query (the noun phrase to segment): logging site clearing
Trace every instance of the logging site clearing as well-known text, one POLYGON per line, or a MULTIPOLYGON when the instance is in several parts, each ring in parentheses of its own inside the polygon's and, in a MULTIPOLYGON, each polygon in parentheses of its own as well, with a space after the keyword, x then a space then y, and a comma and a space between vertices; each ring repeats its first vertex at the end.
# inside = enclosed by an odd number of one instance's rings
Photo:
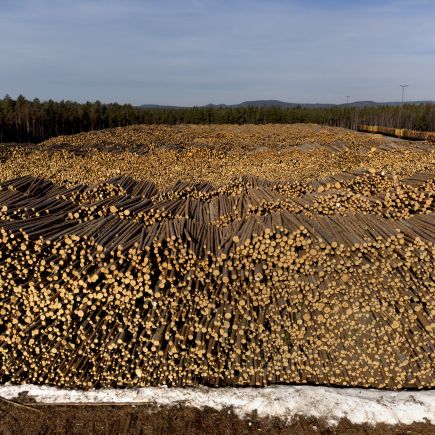
MULTIPOLYGON (((215 406, 205 398, 197 407, 210 406, 226 431, 248 430, 246 415, 250 415, 258 429, 270 433, 286 432, 275 419, 295 417, 320 419, 298 422, 311 433, 325 429, 328 423, 345 424, 422 424, 421 431, 432 431, 435 418, 435 364, 434 206, 435 176, 434 142, 395 140, 384 136, 310 124, 286 125, 138 125, 52 138, 39 144, 0 144, 0 384, 1 407, 17 405, 16 413, 44 412, 40 405, 19 401, 11 392, 2 394, 2 389, 22 384, 30 392, 34 385, 88 391, 157 388, 199 394, 207 387, 219 387, 235 395, 238 387, 267 387, 259 390, 247 389, 255 402, 255 391, 278 391, 292 413, 240 411, 241 401, 228 399, 230 421, 225 406, 215 406), (313 392, 304 406, 290 408, 293 393, 303 384, 327 392, 342 386, 351 395, 371 393, 388 394, 372 401, 391 404, 389 417, 353 416, 349 410, 330 418, 326 414, 306 412, 317 407, 313 392), (403 416, 403 403, 413 401, 422 405, 415 417, 403 416)), ((163 404, 194 403, 176 396, 163 404)), ((384 427, 380 433, 397 433, 384 427)), ((350 426, 336 428, 343 434, 350 426)), ((147 402, 162 406, 156 399, 147 402)))

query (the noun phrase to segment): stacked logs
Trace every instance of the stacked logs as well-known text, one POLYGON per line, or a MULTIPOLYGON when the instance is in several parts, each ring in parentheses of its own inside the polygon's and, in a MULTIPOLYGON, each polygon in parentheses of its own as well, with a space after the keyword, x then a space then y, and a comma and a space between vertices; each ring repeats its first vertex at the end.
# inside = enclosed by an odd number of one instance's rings
POLYGON ((435 318, 433 190, 435 177, 430 173, 419 173, 403 180, 371 171, 338 174, 315 182, 280 182, 245 176, 217 188, 208 183, 179 183, 159 193, 153 183, 120 176, 95 185, 57 186, 49 181, 28 176, 1 183, 0 187, 0 382, 47 384, 79 388, 160 385, 264 385, 274 383, 304 383, 392 388, 433 388, 435 384, 435 318))
POLYGON ((349 130, 317 125, 301 124, 257 125, 184 125, 180 124, 175 126, 167 125, 136 125, 88 132, 72 135, 54 137, 40 144, 40 148, 53 152, 61 150, 66 150, 80 154, 85 154, 95 150, 116 154, 124 150, 140 155, 150 153, 157 149, 176 150, 183 150, 198 146, 222 151, 233 150, 241 147, 245 152, 254 151, 259 148, 268 148, 279 149, 287 147, 304 147, 309 150, 321 146, 335 152, 356 144, 369 148, 380 145, 385 141, 376 137, 362 134, 349 130))
POLYGON ((420 141, 426 141, 435 142, 435 132, 429 132, 412 130, 404 129, 390 128, 381 126, 363 125, 358 125, 356 130, 363 132, 377 133, 404 139, 420 141))
POLYGON ((338 172, 351 171, 367 168, 408 177, 417 172, 432 171, 435 163, 434 143, 398 141, 379 136, 324 126, 291 124, 293 125, 197 125, 155 126, 141 125, 83 133, 76 135, 53 138, 41 144, 21 146, 0 144, 0 182, 26 175, 45 178, 71 188, 81 184, 91 185, 124 174, 135 178, 153 181, 160 191, 174 185, 180 179, 192 185, 207 182, 216 187, 228 186, 233 178, 241 174, 249 174, 261 177, 278 179, 286 184, 291 177, 296 181, 316 180, 320 177, 333 176, 338 172))

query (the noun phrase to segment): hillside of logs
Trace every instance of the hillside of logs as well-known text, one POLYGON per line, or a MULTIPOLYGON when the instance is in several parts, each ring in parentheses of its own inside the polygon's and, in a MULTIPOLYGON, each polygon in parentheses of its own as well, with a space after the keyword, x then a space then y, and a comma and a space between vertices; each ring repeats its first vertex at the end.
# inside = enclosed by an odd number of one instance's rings
POLYGON ((62 386, 73 388, 206 385, 261 386, 277 383, 313 384, 401 389, 435 387, 434 194, 435 190, 434 149, 430 143, 389 142, 386 138, 314 126, 220 127, 180 126, 168 128, 140 126, 54 139, 34 147, 4 147, 0 173, 0 381, 62 386))
POLYGON ((81 183, 92 184, 123 174, 133 178, 152 181, 162 190, 180 181, 196 183, 206 181, 216 186, 227 184, 240 175, 248 175, 285 182, 295 180, 309 181, 339 173, 370 169, 400 176, 409 176, 417 172, 432 171, 435 163, 434 144, 430 142, 393 141, 378 134, 360 133, 344 129, 304 124, 286 125, 197 125, 155 126, 141 125, 97 131, 53 138, 38 145, 16 144, 0 144, 0 181, 30 175, 70 186, 81 183))

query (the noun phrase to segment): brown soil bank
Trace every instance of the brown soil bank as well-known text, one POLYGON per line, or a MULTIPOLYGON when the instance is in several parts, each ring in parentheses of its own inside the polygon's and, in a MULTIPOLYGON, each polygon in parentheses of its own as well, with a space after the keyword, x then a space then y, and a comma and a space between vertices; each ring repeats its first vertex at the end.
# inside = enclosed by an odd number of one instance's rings
POLYGON ((41 434, 138 434, 209 434, 326 434, 377 434, 381 435, 396 434, 435 434, 435 426, 428 423, 417 423, 410 425, 391 426, 383 424, 372 426, 367 424, 357 425, 344 419, 336 426, 330 426, 324 421, 314 418, 298 417, 289 422, 276 418, 260 418, 253 414, 248 418, 242 420, 230 409, 218 411, 210 408, 200 409, 179 406, 167 407, 159 407, 143 405, 44 405, 31 403, 19 404, 0 399, 0 434, 36 435, 41 434))

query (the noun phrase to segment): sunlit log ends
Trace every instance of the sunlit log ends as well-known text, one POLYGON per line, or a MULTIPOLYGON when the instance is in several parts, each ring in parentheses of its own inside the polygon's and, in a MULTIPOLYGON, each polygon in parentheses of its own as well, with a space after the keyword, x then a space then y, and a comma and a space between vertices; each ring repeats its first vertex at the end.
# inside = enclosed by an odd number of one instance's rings
POLYGON ((57 184, 42 178, 24 176, 0 183, 0 382, 45 384, 72 387, 172 385, 259 386, 276 383, 306 383, 387 388, 431 388, 435 387, 434 353, 435 349, 434 246, 435 229, 433 215, 434 174, 428 171, 400 177, 373 170, 340 173, 313 181, 277 181, 244 175, 218 187, 208 182, 180 182, 161 190, 154 182, 120 175, 96 184, 57 184))

